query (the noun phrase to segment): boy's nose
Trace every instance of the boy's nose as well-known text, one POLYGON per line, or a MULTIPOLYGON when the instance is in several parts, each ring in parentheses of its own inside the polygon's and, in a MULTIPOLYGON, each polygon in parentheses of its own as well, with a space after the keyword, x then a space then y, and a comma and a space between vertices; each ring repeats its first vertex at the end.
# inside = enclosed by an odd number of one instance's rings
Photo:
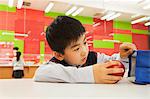
POLYGON ((81 56, 85 56, 87 51, 87 50, 84 46, 82 49, 81 56))
POLYGON ((81 56, 85 56, 86 52, 84 51, 82 51, 81 54, 81 56))

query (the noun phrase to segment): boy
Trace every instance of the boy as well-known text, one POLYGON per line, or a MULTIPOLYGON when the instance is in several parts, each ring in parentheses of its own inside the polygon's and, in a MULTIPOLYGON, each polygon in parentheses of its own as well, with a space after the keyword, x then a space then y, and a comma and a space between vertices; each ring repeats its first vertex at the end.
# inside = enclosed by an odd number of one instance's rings
POLYGON ((111 60, 121 60, 124 65, 128 65, 127 60, 128 55, 132 53, 133 49, 135 49, 135 45, 134 47, 133 44, 127 43, 129 44, 122 44, 120 48, 120 54, 115 54, 111 56, 108 56, 102 53, 90 52, 89 53, 87 42, 86 44, 85 29, 79 21, 70 17, 66 16, 58 16, 47 29, 46 32, 46 38, 48 43, 50 47, 53 51, 54 53, 54 57, 46 64, 40 66, 37 70, 35 74, 34 79, 36 81, 59 82, 80 83, 115 83, 123 77, 119 76, 114 76, 109 74, 125 72, 123 71, 125 70, 118 68, 108 68, 109 66, 114 65, 120 65, 120 62, 114 61, 108 61, 111 60))
POLYGON ((18 52, 19 48, 17 47, 13 47, 13 56, 16 56, 16 52, 18 52))

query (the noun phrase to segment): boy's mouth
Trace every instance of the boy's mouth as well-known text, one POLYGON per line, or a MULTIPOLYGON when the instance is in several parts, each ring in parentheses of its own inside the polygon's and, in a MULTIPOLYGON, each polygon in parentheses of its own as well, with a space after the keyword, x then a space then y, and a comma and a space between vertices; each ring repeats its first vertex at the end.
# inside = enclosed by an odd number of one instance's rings
POLYGON ((87 58, 85 56, 82 60, 82 62, 86 62, 87 58))

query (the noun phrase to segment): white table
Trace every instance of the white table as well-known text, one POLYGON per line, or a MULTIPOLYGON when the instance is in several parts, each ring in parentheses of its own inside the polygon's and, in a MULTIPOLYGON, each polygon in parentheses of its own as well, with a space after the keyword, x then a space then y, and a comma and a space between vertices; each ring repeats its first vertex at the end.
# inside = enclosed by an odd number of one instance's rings
POLYGON ((123 79, 123 80, 116 84, 78 84, 60 83, 47 83, 35 82, 31 79, 0 79, 0 99, 22 99, 26 98, 27 99, 31 98, 32 99, 36 98, 41 99, 48 99, 48 97, 58 98, 62 98, 63 97, 65 99, 68 97, 77 98, 77 99, 86 97, 85 99, 91 98, 101 99, 99 98, 97 97, 103 97, 102 99, 150 99, 150 85, 137 85, 130 83, 127 79, 123 79))

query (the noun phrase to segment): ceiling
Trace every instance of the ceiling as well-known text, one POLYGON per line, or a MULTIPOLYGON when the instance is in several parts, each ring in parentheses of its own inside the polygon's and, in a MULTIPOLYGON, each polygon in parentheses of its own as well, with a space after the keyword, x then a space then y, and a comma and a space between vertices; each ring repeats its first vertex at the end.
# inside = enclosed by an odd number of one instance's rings
MULTIPOLYGON (((44 10, 51 1, 54 2, 54 7, 50 10, 53 12, 65 13, 68 10, 73 6, 75 5, 79 7, 84 7, 85 9, 78 15, 83 16, 89 16, 93 17, 95 16, 100 17, 104 15, 107 11, 114 11, 123 13, 119 18, 118 16, 117 20, 127 21, 131 21, 132 20, 131 17, 132 15, 139 14, 145 16, 150 16, 150 9, 145 10, 141 8, 149 3, 150 5, 150 0, 23 0, 32 4, 28 7, 29 6, 24 6, 27 8, 39 10, 44 11, 44 10)), ((0 4, 8 4, 8 0, 0 0, 0 4)), ((18 0, 14 0, 14 6, 16 6, 18 0)))

